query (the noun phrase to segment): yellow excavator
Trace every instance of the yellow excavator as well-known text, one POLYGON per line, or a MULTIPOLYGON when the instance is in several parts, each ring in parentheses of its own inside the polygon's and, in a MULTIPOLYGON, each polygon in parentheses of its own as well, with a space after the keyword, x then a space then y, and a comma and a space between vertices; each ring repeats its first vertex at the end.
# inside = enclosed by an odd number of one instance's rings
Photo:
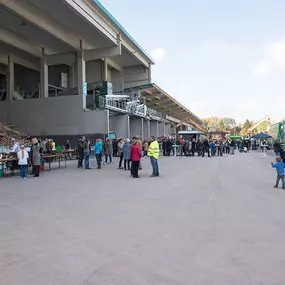
POLYGON ((250 135, 254 134, 258 127, 265 122, 270 122, 271 124, 271 120, 269 116, 265 116, 264 118, 260 120, 251 127, 249 128, 245 131, 244 131, 242 135, 250 135))

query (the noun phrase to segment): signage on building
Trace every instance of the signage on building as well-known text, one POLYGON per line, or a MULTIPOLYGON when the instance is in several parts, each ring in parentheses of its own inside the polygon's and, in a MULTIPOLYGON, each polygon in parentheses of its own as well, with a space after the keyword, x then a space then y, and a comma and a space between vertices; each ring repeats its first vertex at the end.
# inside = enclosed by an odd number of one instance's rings
POLYGON ((82 85, 83 89, 83 96, 87 96, 87 82, 84 82, 82 83, 83 87, 82 85))
POLYGON ((64 88, 68 88, 68 74, 66 73, 61 73, 61 87, 64 88))

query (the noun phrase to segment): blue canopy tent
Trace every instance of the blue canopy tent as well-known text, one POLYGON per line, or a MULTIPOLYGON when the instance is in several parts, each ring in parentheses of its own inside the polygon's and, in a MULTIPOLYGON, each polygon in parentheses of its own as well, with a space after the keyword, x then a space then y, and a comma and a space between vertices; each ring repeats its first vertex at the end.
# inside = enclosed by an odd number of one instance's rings
POLYGON ((260 133, 255 135, 251 138, 258 139, 268 139, 273 137, 265 133, 260 132, 262 133, 260 133))

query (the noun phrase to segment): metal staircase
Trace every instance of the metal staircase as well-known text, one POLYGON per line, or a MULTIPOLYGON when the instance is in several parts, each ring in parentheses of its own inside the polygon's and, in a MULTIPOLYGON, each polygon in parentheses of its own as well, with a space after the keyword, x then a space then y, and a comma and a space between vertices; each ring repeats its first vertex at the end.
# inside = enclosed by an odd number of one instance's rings
POLYGON ((87 108, 92 110, 101 109, 107 109, 113 112, 124 114, 128 114, 132 116, 136 116, 148 119, 159 120, 157 121, 162 121, 163 119, 162 113, 156 111, 147 107, 145 98, 140 96, 140 93, 133 91, 125 91, 125 90, 113 92, 113 95, 102 95, 98 92, 98 88, 95 84, 92 92, 87 92, 91 95, 87 95, 87 108))

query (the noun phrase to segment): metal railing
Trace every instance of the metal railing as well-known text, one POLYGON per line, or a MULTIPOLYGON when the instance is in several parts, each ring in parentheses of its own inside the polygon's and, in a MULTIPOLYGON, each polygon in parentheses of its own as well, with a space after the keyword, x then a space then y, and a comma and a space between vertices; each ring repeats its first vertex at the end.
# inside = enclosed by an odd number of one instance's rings
POLYGON ((160 121, 163 120, 163 115, 162 113, 147 107, 146 110, 146 115, 148 118, 160 121))
POLYGON ((128 89, 133 87, 137 87, 138 86, 151 84, 151 80, 150 79, 146 79, 144 80, 140 80, 129 82, 125 82, 124 85, 124 89, 128 89))
POLYGON ((0 101, 4 101, 6 98, 6 89, 4 88, 2 89, 0 89, 0 101))
MULTIPOLYGON (((133 101, 132 101, 128 99, 119 99, 121 98, 116 99, 112 98, 110 99, 106 97, 102 96, 99 96, 99 103, 98 108, 101 109, 107 109, 118 112, 119 113, 123 113, 136 116, 147 118, 160 121, 163 121, 163 114, 147 107, 141 100, 133 101)), ((96 102, 96 99, 94 99, 94 102, 96 102)))
POLYGON ((66 92, 67 90, 67 89, 56 86, 49 84, 48 87, 48 91, 49 97, 55 97, 59 96, 61 92, 66 92))
POLYGON ((31 92, 28 96, 28 99, 35 98, 39 98, 40 96, 40 82, 34 89, 33 88, 31 92))

